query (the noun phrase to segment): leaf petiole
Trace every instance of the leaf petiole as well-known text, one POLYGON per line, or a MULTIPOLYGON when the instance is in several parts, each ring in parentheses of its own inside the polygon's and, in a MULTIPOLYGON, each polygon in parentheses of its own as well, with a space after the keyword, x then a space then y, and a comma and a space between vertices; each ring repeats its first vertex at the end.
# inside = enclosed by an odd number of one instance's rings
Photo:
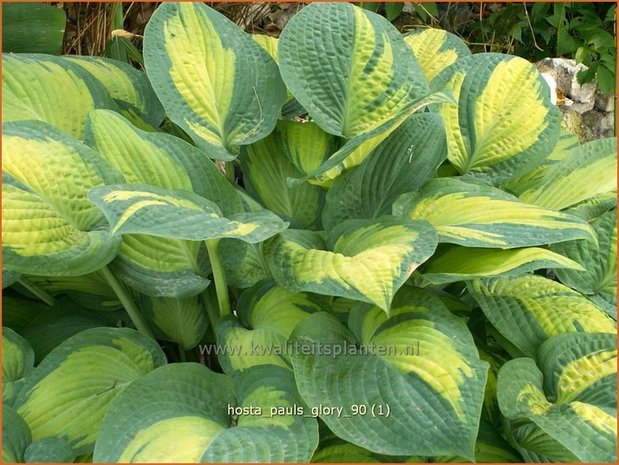
POLYGON ((124 287, 121 283, 107 266, 104 266, 101 271, 106 280, 115 293, 127 312, 131 320, 139 332, 148 337, 155 339, 155 338, 140 312, 129 295, 127 293, 124 287))

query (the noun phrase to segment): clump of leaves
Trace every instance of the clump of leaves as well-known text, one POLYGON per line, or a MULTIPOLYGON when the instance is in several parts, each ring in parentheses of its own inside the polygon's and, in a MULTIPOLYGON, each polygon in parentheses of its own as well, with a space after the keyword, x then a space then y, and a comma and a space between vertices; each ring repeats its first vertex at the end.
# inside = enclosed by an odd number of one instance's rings
POLYGON ((498 54, 472 54, 456 36, 428 28, 402 37, 386 19, 350 4, 311 4, 292 17, 279 39, 250 35, 203 3, 163 3, 152 16, 144 36, 144 73, 111 59, 23 54, 3 55, 3 430, 3 460, 19 462, 240 462, 615 461, 616 411, 616 139, 604 139, 582 145, 559 129, 559 114, 537 69, 521 58, 498 54))

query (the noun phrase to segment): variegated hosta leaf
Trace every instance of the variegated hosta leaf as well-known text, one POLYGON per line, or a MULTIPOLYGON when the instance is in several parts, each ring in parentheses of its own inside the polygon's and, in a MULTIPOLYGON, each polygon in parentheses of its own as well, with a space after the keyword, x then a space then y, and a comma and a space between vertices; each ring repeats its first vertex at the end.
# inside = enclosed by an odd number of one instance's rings
POLYGON ((389 319, 378 306, 358 309, 351 314, 351 326, 359 328, 357 338, 334 317, 324 312, 312 314, 293 331, 292 342, 299 347, 292 359, 297 385, 301 394, 312 409, 321 406, 340 408, 339 414, 322 414, 321 418, 334 433, 345 440, 374 452, 391 455, 459 455, 473 460, 487 368, 486 362, 480 361, 471 336, 463 321, 451 314, 438 300, 413 288, 405 288, 397 295, 389 319), (353 410, 354 405, 368 410, 353 410))
POLYGON ((498 401, 504 416, 513 421, 528 419, 544 433, 537 448, 543 450, 545 456, 552 461, 563 461, 565 454, 558 450, 561 455, 552 457, 553 441, 572 453, 581 462, 616 462, 616 437, 617 433, 616 402, 617 352, 615 335, 581 334, 566 334, 550 339, 541 346, 539 354, 539 369, 533 359, 521 358, 509 361, 501 368, 498 381, 498 401), (549 447, 543 448, 544 442, 549 443, 549 447))
POLYGON ((230 348, 229 352, 220 355, 218 359, 225 372, 230 375, 260 365, 275 365, 290 369, 289 354, 286 346, 289 336, 297 325, 312 313, 327 309, 325 302, 316 295, 290 292, 267 279, 244 291, 239 300, 237 311, 238 318, 229 317, 220 321, 216 329, 218 345, 230 348))
MULTIPOLYGON (((308 152, 321 157, 327 148, 324 137, 316 140, 301 139, 298 134, 299 130, 295 131, 289 127, 294 124, 305 126, 305 124, 282 121, 268 137, 242 148, 241 157, 245 185, 250 193, 266 207, 290 222, 294 226, 301 228, 318 228, 320 223, 320 214, 324 201, 324 193, 321 188, 307 183, 288 184, 288 178, 298 178, 304 174, 293 164, 292 157, 301 157, 308 152)), ((311 123, 306 123, 309 128, 311 123)))
POLYGON ((144 313, 161 332, 161 339, 172 341, 180 345, 184 350, 188 350, 198 345, 204 335, 209 323, 206 312, 198 295, 186 298, 151 297, 147 299, 143 299, 140 307, 144 313))
POLYGON ((510 192, 518 196, 524 192, 532 188, 537 186, 547 173, 551 167, 565 158, 572 150, 577 149, 580 145, 578 137, 574 134, 570 132, 562 130, 558 141, 553 150, 543 164, 529 171, 518 177, 509 180, 501 185, 501 188, 510 192))
POLYGON ((101 271, 96 272, 74 277, 27 276, 27 279, 40 288, 54 296, 65 294, 69 296, 73 301, 85 308, 98 311, 115 311, 123 308, 116 294, 101 271))
POLYGON ((570 213, 580 217, 590 222, 596 219, 605 213, 617 207, 617 192, 614 191, 609 192, 597 195, 575 205, 565 210, 568 213, 570 213))
POLYGON ((225 269, 228 284, 234 288, 245 289, 254 285, 267 277, 266 265, 264 262, 260 249, 260 244, 250 244, 240 240, 223 238, 219 241, 218 248, 218 252, 222 263, 225 269))
MULTIPOLYGON (((480 427, 477 439, 475 445, 475 463, 522 463, 523 459, 503 438, 499 433, 495 427, 490 425, 482 420, 480 423, 480 427)), ((456 463, 471 462, 462 456, 451 455, 452 456, 419 457, 411 457, 406 460, 407 463, 426 463, 430 462, 437 463, 456 463)))
POLYGON ((292 374, 285 369, 271 366, 254 368, 233 379, 195 363, 183 363, 161 367, 130 386, 114 404, 106 418, 97 441, 94 457, 94 462, 158 462, 162 463, 233 462, 308 462, 318 443, 318 429, 316 420, 293 414, 273 415, 273 408, 292 408, 305 405, 297 392, 292 374), (246 414, 236 415, 233 410, 246 408, 246 414))
POLYGON ((457 179, 440 178, 429 181, 418 191, 401 196, 394 205, 394 213, 408 218, 427 220, 435 227, 439 235, 439 241, 458 244, 466 247, 511 248, 540 245, 577 239, 594 239, 594 234, 587 222, 576 216, 523 203, 517 198, 499 189, 484 185, 464 182, 457 179))
POLYGON ((34 120, 46 122, 79 139, 83 136, 84 126, 88 113, 95 108, 117 109, 116 105, 103 86, 91 75, 75 64, 65 59, 48 55, 28 54, 3 54, 2 65, 2 118, 4 122, 34 120))
POLYGON ((452 90, 459 105, 442 105, 440 112, 444 119, 448 139, 449 161, 457 168, 458 172, 496 183, 518 176, 541 164, 548 156, 557 142, 559 134, 560 110, 551 103, 547 84, 533 65, 521 57, 496 54, 476 54, 462 59, 436 77, 437 87, 452 90))
POLYGON ((59 276, 76 276, 94 271, 110 262, 118 250, 119 240, 111 237, 101 213, 87 198, 88 191, 93 187, 122 180, 114 169, 87 146, 49 125, 38 121, 22 121, 3 124, 2 150, 3 194, 2 217, 3 264, 7 269, 28 274, 59 276))
POLYGON ((321 233, 302 230, 285 231, 264 244, 264 254, 273 278, 280 285, 292 291, 312 292, 325 295, 339 296, 375 304, 388 313, 394 295, 417 267, 431 256, 437 244, 436 232, 426 221, 414 221, 386 216, 371 220, 347 220, 330 231, 325 241, 321 233))
POLYGON ((221 14, 203 4, 197 3, 164 3, 155 11, 146 28, 144 43, 144 56, 146 72, 168 116, 191 136, 198 146, 204 148, 209 157, 229 160, 235 157, 239 145, 246 145, 265 137, 275 126, 280 110, 286 98, 286 90, 274 60, 240 28, 221 14))
MULTIPOLYGON (((269 54, 273 60, 277 63, 279 62, 278 55, 278 45, 279 43, 278 38, 262 34, 251 34, 251 38, 264 50, 269 54)), ((285 116, 286 110, 289 107, 298 106, 298 103, 294 100, 294 96, 287 89, 286 96, 286 104, 282 110, 282 112, 285 116)))
POLYGON ((506 338, 527 356, 535 356, 540 345, 546 340, 559 334, 576 332, 595 333, 616 333, 616 324, 604 311, 577 292, 561 284, 537 275, 527 275, 519 277, 471 281, 467 286, 469 291, 475 299, 492 325, 506 338))
POLYGON ((107 328, 97 328, 84 331, 72 337, 57 347, 32 371, 27 375, 14 403, 16 409, 32 430, 33 441, 49 437, 60 437, 68 441, 77 455, 92 451, 103 419, 111 403, 129 384, 165 362, 165 355, 154 341, 131 329, 107 328))
POLYGON ((81 67, 94 76, 103 86, 115 101, 123 115, 137 124, 150 125, 156 128, 161 124, 165 115, 164 111, 151 86, 145 73, 138 70, 126 63, 116 60, 101 57, 83 56, 68 56, 64 58, 81 67))
POLYGON ((411 116, 382 142, 360 166, 354 168, 337 178, 327 193, 325 210, 323 212, 323 222, 326 228, 330 229, 344 220, 358 218, 372 218, 391 213, 392 204, 400 194, 417 190, 422 184, 436 175, 436 170, 447 156, 443 122, 438 114, 422 113, 411 116))
POLYGON ((2 327, 2 400, 3 404, 11 405, 13 400, 23 381, 24 376, 33 369, 34 363, 34 352, 29 342, 10 328, 2 327))
MULTIPOLYGON (((145 132, 136 128, 120 115, 105 111, 95 111, 90 114, 86 129, 86 142, 119 171, 129 183, 148 184, 165 189, 180 189, 194 192, 213 201, 228 215, 244 212, 243 203, 237 191, 204 153, 183 140, 167 134, 145 132)), ((125 235, 117 258, 112 264, 113 271, 124 281, 141 292, 153 296, 185 297, 196 294, 205 289, 209 282, 205 277, 209 270, 204 247, 198 243, 165 237, 155 237, 143 235, 125 235)))
POLYGON ((32 442, 32 437, 28 426, 21 416, 12 408, 8 405, 2 404, 2 463, 24 463, 24 455, 28 445, 32 442))
POLYGON ((519 196, 523 201, 544 207, 561 210, 600 194, 615 190, 617 186, 617 138, 608 138, 593 141, 571 150, 565 158, 554 164, 534 186, 519 196))
POLYGON ((201 241, 226 237, 237 238, 250 243, 260 242, 285 229, 286 223, 267 210, 256 213, 244 213, 233 215, 229 218, 224 217, 216 204, 190 191, 168 190, 149 185, 135 184, 120 184, 99 187, 91 190, 89 196, 93 203, 101 209, 111 226, 113 235, 132 234, 140 234, 191 241, 201 241))
POLYGON ((471 53, 465 43, 457 36, 451 33, 441 29, 429 28, 419 28, 414 30, 409 34, 405 35, 404 39, 412 50, 420 65, 427 80, 431 83, 434 78, 442 71, 454 63, 459 59, 470 55, 471 53))
POLYGON ((288 158, 300 172, 306 175, 317 169, 321 164, 325 160, 335 151, 338 144, 337 138, 321 129, 318 125, 312 122, 301 122, 285 120, 278 123, 278 128, 284 148, 284 152, 288 158))
POLYGON ((599 217, 591 224, 597 234, 598 242, 597 246, 586 241, 574 241, 553 245, 553 250, 582 264, 583 270, 570 270, 564 269, 556 270, 557 276, 561 282, 578 291, 591 296, 590 298, 616 318, 617 292, 617 214, 615 209, 599 217))
POLYGON ((433 284, 438 285, 470 279, 505 276, 516 276, 539 269, 548 268, 578 270, 585 270, 579 263, 564 256, 546 249, 536 247, 502 250, 451 246, 434 255, 422 271, 424 277, 433 284))
POLYGON ((360 144, 371 141, 374 147, 418 108, 424 98, 428 96, 429 89, 418 62, 396 29, 384 18, 348 3, 309 4, 290 19, 279 39, 279 59, 282 76, 290 91, 318 125, 328 133, 349 139, 341 149, 307 177, 335 178, 343 168, 342 163, 360 144))

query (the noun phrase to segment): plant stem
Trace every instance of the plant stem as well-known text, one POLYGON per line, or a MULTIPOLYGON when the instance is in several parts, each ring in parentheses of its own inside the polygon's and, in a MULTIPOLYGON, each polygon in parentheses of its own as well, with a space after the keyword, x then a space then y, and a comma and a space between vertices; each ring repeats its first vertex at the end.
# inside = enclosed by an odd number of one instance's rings
POLYGON ((55 303, 55 299, 48 293, 32 282, 25 277, 21 277, 16 281, 20 284, 30 292, 51 307, 55 303))
POLYGON ((186 361, 186 356, 185 351, 181 344, 178 344, 179 359, 181 363, 186 361))
POLYGON ((232 314, 231 309, 228 292, 225 271, 219 257, 218 250, 217 252, 219 239, 213 239, 205 241, 213 273, 213 277, 219 306, 219 317, 232 314))
POLYGON ((104 277, 112 288, 128 314, 133 323, 139 332, 148 337, 155 339, 155 338, 141 314, 131 298, 127 293, 123 285, 118 280, 108 267, 104 266, 101 270, 104 277))
POLYGON ((214 330, 215 326, 219 319, 219 314, 217 310, 218 306, 216 298, 213 292, 212 292, 214 288, 210 287, 203 291, 200 295, 203 304, 206 310, 211 326, 214 330))
POLYGON ((235 175, 234 163, 232 162, 225 162, 225 168, 226 176, 233 184, 236 182, 235 175))

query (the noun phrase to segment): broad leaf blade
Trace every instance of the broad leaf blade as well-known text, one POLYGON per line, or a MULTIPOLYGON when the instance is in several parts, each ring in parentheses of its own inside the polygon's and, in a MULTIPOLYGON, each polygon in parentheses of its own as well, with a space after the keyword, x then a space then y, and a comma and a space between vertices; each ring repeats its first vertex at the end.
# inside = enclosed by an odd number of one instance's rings
POLYGON ((453 246, 434 256, 427 266, 422 270, 424 278, 437 285, 471 279, 504 276, 516 276, 542 268, 554 268, 561 272, 565 270, 584 270, 579 263, 564 256, 546 249, 533 247, 518 249, 501 250, 453 246))
POLYGON ((164 110, 156 96, 145 73, 138 70, 126 63, 119 61, 100 57, 82 56, 69 56, 65 58, 84 69, 96 78, 116 102, 122 114, 136 123, 157 128, 161 123, 165 115, 164 110))
POLYGON ((429 181, 418 191, 401 196, 394 205, 394 212, 407 218, 427 220, 436 228, 441 242, 453 243, 468 247, 511 248, 540 245, 577 239, 595 239, 594 234, 587 222, 576 216, 523 203, 517 198, 499 189, 480 184, 467 183, 457 179, 442 178, 429 181))
POLYGON ((455 35, 442 29, 428 28, 419 28, 404 36, 404 39, 412 50, 420 65, 427 80, 431 83, 436 76, 442 71, 463 57, 469 56, 471 52, 463 41, 455 35))
POLYGON ((317 124, 328 133, 346 138, 348 142, 330 159, 311 173, 309 177, 324 175, 318 181, 336 177, 343 168, 342 163, 360 144, 373 140, 373 148, 401 123, 430 92, 420 67, 407 45, 394 27, 382 17, 347 3, 330 3, 321 5, 311 4, 295 15, 287 24, 279 40, 279 59, 282 76, 288 88, 317 124))
POLYGON ((320 416, 330 429, 346 440, 375 452, 390 455, 441 455, 454 454, 472 458, 481 407, 487 365, 478 358, 472 339, 464 324, 435 302, 431 303, 418 294, 418 290, 407 289, 399 293, 390 319, 377 307, 356 314, 361 326, 367 329, 358 340, 332 316, 322 313, 313 314, 296 328, 292 341, 302 347, 320 345, 331 352, 315 351, 303 356, 301 350, 293 358, 293 365, 300 392, 312 408, 324 405, 342 407, 343 413, 320 416), (368 408, 366 414, 354 414, 350 407, 362 404, 368 408), (387 405, 390 410, 388 416, 383 410, 387 405))
POLYGON ((111 236, 104 224, 104 217, 86 197, 90 188, 112 182, 118 182, 121 178, 108 164, 87 147, 58 130, 44 123, 30 121, 3 124, 2 152, 3 186, 3 244, 4 264, 8 269, 29 274, 59 276, 76 276, 94 271, 110 262, 117 252, 119 241, 111 236))
POLYGON ((34 120, 46 122, 79 139, 83 137, 84 126, 88 113, 92 110, 98 108, 117 110, 117 106, 102 85, 87 72, 67 59, 47 55, 31 54, 3 54, 2 73, 2 83, 3 87, 2 118, 4 122, 34 120))
POLYGON ((328 230, 346 219, 372 218, 391 213, 392 204, 400 194, 416 190, 427 181, 436 175, 436 169, 445 160, 447 153, 443 123, 438 115, 426 113, 411 116, 382 142, 361 165, 352 169, 336 179, 327 194, 327 201, 323 216, 324 225, 328 230))
POLYGON ((560 110, 551 103, 547 85, 534 66, 523 58, 497 54, 476 54, 459 61, 436 77, 437 87, 452 90, 458 102, 458 106, 442 105, 440 112, 444 119, 448 138, 449 160, 461 174, 466 174, 495 184, 522 174, 539 165, 547 158, 556 144, 559 136, 560 110))
POLYGON ((63 8, 39 3, 10 3, 3 4, 2 13, 2 48, 4 52, 17 53, 43 53, 55 55, 60 55, 62 51, 63 40, 66 24, 66 15, 63 8))
POLYGON ((593 141, 571 150, 569 154, 559 162, 554 164, 539 181, 536 185, 520 195, 520 198, 526 202, 548 208, 561 210, 600 194, 615 190, 617 185, 617 138, 607 138, 593 141))
POLYGON ((257 213, 241 213, 227 218, 221 215, 219 208, 212 202, 192 192, 177 190, 166 190, 149 185, 131 184, 101 186, 91 190, 89 197, 103 212, 111 226, 113 235, 130 234, 139 234, 191 241, 200 241, 223 238, 237 238, 251 243, 260 242, 284 229, 287 225, 275 215, 265 210, 257 213))
POLYGON ((144 53, 146 72, 169 117, 192 137, 198 146, 202 147, 211 158, 230 160, 235 157, 239 146, 248 144, 267 136, 275 126, 281 107, 285 100, 285 89, 276 64, 271 57, 235 24, 213 9, 198 3, 169 3, 160 5, 149 21, 145 32, 144 53))
POLYGON ((595 333, 616 333, 616 323, 601 309, 580 294, 554 281, 535 275, 526 275, 519 277, 471 281, 467 286, 469 291, 481 307, 488 319, 500 333, 525 354, 529 356, 534 356, 542 343, 546 340, 559 334, 576 332, 595 333))
POLYGON ((278 284, 292 291, 314 292, 319 294, 340 296, 376 304, 387 313, 394 295, 418 266, 431 256, 436 246, 436 232, 426 221, 413 221, 384 216, 373 220, 348 220, 331 231, 325 243, 320 234, 308 231, 290 230, 282 233, 265 243, 264 252, 271 274, 278 284))
POLYGON ((84 331, 72 337, 56 348, 27 376, 15 402, 15 408, 30 426, 34 440, 50 437, 60 437, 66 439, 77 454, 91 452, 101 424, 110 404, 129 384, 165 362, 164 354, 155 342, 130 329, 97 328, 84 331))
POLYGON ((252 370, 234 380, 222 374, 215 373, 197 363, 183 363, 161 367, 129 387, 112 407, 102 427, 95 450, 94 462, 151 462, 174 463, 207 462, 307 462, 318 442, 317 421, 299 416, 270 416, 271 407, 289 407, 302 404, 294 386, 292 375, 276 367, 265 367, 252 370), (262 412, 239 416, 236 426, 231 426, 230 408, 251 407, 262 412))

